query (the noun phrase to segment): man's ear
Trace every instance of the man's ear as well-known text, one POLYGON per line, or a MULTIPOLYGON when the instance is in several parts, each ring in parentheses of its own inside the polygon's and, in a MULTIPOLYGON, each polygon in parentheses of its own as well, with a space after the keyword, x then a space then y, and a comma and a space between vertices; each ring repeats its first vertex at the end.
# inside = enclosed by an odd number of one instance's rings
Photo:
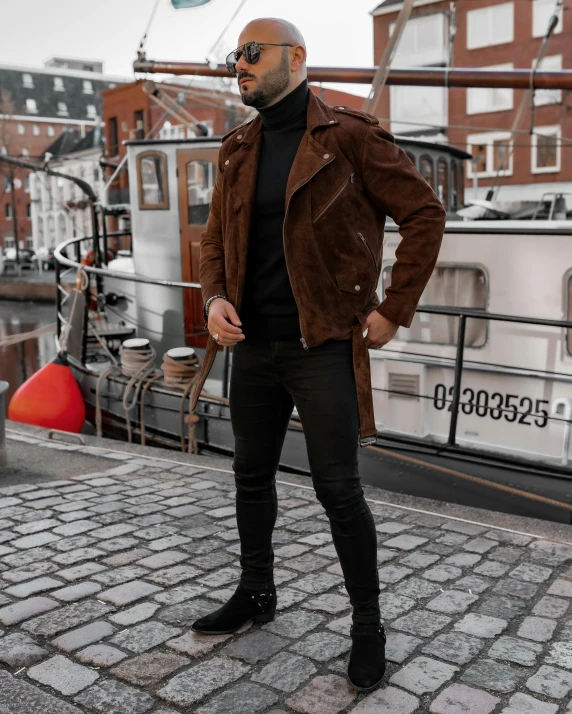
POLYGON ((293 48, 293 52, 290 63, 291 71, 295 72, 305 63, 307 54, 305 48, 300 45, 293 48))

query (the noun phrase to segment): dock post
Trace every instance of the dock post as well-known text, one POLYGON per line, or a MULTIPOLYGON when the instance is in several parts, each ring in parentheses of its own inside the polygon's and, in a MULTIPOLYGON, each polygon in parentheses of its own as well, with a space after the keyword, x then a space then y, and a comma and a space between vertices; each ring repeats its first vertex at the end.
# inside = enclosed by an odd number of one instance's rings
POLYGON ((4 381, 0 381, 0 468, 5 467, 7 462, 6 456, 5 435, 5 426, 4 403, 4 394, 10 385, 4 381))

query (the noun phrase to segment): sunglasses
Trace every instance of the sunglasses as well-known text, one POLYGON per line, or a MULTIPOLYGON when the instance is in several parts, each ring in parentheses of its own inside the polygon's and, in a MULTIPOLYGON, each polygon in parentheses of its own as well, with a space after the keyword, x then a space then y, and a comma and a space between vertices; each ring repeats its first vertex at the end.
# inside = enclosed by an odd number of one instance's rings
POLYGON ((231 75, 237 75, 236 65, 242 56, 248 64, 256 64, 259 60, 260 56, 261 46, 270 46, 291 47, 296 45, 289 44, 267 43, 260 43, 252 41, 244 44, 243 46, 232 51, 226 58, 226 65, 228 70, 231 75))

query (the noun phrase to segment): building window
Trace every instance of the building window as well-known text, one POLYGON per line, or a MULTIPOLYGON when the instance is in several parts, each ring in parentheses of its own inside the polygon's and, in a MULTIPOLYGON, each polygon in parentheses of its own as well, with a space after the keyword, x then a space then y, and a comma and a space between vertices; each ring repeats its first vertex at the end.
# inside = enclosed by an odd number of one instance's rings
POLYGON ((6 250, 10 250, 15 249, 15 242, 13 236, 5 236, 4 241, 4 246, 6 250))
MULTIPOLYGON (((406 24, 396 49, 393 65, 397 67, 434 65, 445 64, 447 59, 447 47, 446 16, 443 12, 412 18, 406 24)), ((389 25, 389 36, 393 34, 396 22, 389 25)))
MULTIPOLYGON (((467 99, 467 114, 472 114, 511 110, 513 107, 513 90, 504 88, 469 88, 466 93, 467 99)), ((513 63, 505 63, 505 64, 483 67, 484 70, 513 70, 513 63)))
POLYGON ((29 193, 30 191, 30 175, 28 174, 27 173, 24 179, 24 189, 26 193, 29 193))
POLYGON ((34 88, 34 84, 32 75, 28 73, 24 73, 23 76, 23 87, 29 89, 30 89, 34 88))
POLYGON ((98 167, 94 167, 93 170, 93 180, 94 184, 97 184, 99 182, 100 178, 100 172, 98 167))
POLYGON ((23 148, 22 151, 22 156, 25 157, 29 157, 29 150, 27 148, 23 148))
POLYGON ((18 124, 17 129, 19 135, 24 135, 25 133, 25 128, 24 124, 18 124))
MULTIPOLYGON (((544 37, 548 28, 550 19, 553 14, 556 7, 556 0, 533 0, 532 13, 532 37, 544 37)), ((553 32, 554 34, 562 32, 562 8, 560 6, 558 16, 559 20, 553 32)))
POLYGON ((93 86, 91 81, 89 80, 83 80, 83 93, 86 94, 93 94, 93 86))
POLYGON ((449 168, 447 160, 444 158, 439 158, 437 162, 437 194, 446 210, 449 210, 449 168))
POLYGON ((118 140, 118 127, 117 118, 114 117, 109 120, 109 156, 115 156, 119 153, 118 140))
POLYGON ((39 136, 40 134, 40 128, 38 125, 34 124, 32 128, 34 137, 35 136, 39 136))
POLYGON ((95 105, 91 104, 90 104, 88 105, 87 106, 87 116, 90 118, 95 118, 96 116, 96 109, 95 105))
POLYGON ((456 210, 464 206, 464 185, 463 164, 459 161, 451 160, 451 181, 452 185, 451 198, 451 209, 456 210))
POLYGON ((561 130, 560 126, 552 126, 550 127, 535 127, 535 133, 532 137, 531 166, 532 173, 551 173, 560 171, 561 165, 561 149, 560 144, 561 130))
POLYGON ((29 203, 27 204, 26 205, 26 218, 29 219, 31 218, 31 204, 29 203))
POLYGON ((6 203, 5 206, 5 219, 7 220, 11 220, 12 218, 12 207, 10 203, 6 203))
POLYGON ((495 45, 510 43, 514 41, 514 4, 510 2, 468 11, 467 16, 467 50, 475 49, 495 45))
POLYGON ((138 173, 139 195, 139 203, 140 209, 155 210, 168 209, 169 207, 167 184, 167 175, 166 171, 167 167, 165 154, 158 152, 150 152, 141 154, 137 157, 138 173))
POLYGON ((8 176, 4 176, 4 192, 7 193, 11 191, 11 184, 10 180, 8 176))
MULTIPOLYGON (((434 306, 470 308, 485 311, 487 303, 487 295, 488 287, 485 273, 482 269, 470 266, 450 265, 437 264, 419 301, 419 306, 428 305, 434 306)), ((399 327, 395 338, 410 342, 416 342, 457 345, 459 317, 424 313, 416 313, 410 328, 399 327)), ((465 347, 482 347, 486 342, 487 320, 468 318, 466 324, 465 347)), ((392 266, 388 265, 382 269, 382 287, 384 291, 391 287, 392 266)))
POLYGON ((58 102, 57 107, 57 114, 60 116, 68 116, 69 114, 67 107, 67 104, 64 102, 58 102))
POLYGON ((468 177, 471 178, 475 175, 479 177, 494 177, 498 171, 500 176, 512 175, 512 141, 510 132, 491 132, 484 134, 467 135, 467 151, 472 154, 473 158, 472 162, 469 166, 468 177))
POLYGON ((404 86, 390 85, 390 106, 391 132, 401 134, 415 132, 425 129, 436 131, 436 127, 444 127, 448 125, 447 114, 447 96, 445 88, 420 86, 413 88, 404 86))
POLYGON ((144 117, 144 111, 139 110, 134 112, 135 132, 135 139, 141 140, 145 138, 144 117))
POLYGON ((47 132, 48 136, 53 137, 55 134, 55 129, 53 125, 48 125, 47 130, 47 132))
MULTIPOLYGON (((562 91, 549 89, 550 90, 535 90, 534 95, 534 102, 535 106, 545 105, 559 103, 562 101, 562 91)), ((548 71, 557 71, 562 70, 562 55, 545 56, 538 68, 539 70, 548 71)))
POLYGON ((38 112, 36 100, 32 98, 28 98, 27 100, 26 98, 26 108, 27 112, 33 114, 37 114, 38 112))
POLYGON ((25 245, 28 250, 34 250, 34 247, 33 236, 29 235, 27 235, 25 245))
POLYGON ((0 154, 5 155, 7 155, 7 148, 6 146, 2 146, 0 150, 0 154))
POLYGON ((54 77, 54 91, 64 91, 65 89, 63 79, 60 77, 54 77))
POLYGON ((413 165, 416 166, 416 157, 413 153, 409 152, 406 151, 405 153, 413 165))
POLYGON ((419 160, 419 171, 423 177, 431 187, 434 188, 434 166, 432 157, 428 155, 422 155, 419 160))

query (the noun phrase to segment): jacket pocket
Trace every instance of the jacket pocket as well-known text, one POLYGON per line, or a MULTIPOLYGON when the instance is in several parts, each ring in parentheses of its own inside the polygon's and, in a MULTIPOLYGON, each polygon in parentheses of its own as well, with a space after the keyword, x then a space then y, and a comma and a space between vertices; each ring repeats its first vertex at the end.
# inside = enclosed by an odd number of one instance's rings
POLYGON ((327 213, 333 205, 342 195, 346 190, 350 184, 354 182, 354 173, 352 172, 339 189, 335 193, 322 209, 321 209, 313 220, 313 223, 315 223, 327 213))
POLYGON ((355 296, 360 296, 363 292, 367 292, 367 286, 365 281, 359 277, 356 271, 352 274, 337 274, 335 276, 338 289, 341 291, 353 294, 355 296))
POLYGON ((362 242, 366 248, 370 256, 374 266, 374 267, 377 272, 377 263, 372 249, 364 235, 360 232, 358 230, 357 235, 362 242))

